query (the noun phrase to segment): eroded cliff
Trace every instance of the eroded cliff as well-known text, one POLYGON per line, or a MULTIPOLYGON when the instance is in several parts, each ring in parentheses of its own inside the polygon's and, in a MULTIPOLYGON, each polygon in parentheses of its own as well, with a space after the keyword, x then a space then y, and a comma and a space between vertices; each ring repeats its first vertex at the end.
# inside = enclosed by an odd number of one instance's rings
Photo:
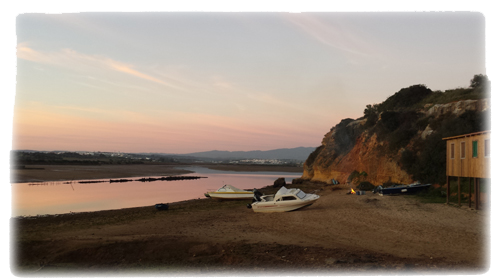
POLYGON ((375 118, 370 119, 370 115, 365 111, 365 116, 356 120, 344 119, 325 135, 320 146, 312 153, 304 164, 304 171, 302 179, 308 180, 321 181, 329 183, 334 179, 342 183, 346 183, 353 172, 363 172, 362 181, 366 181, 378 186, 387 182, 406 184, 417 180, 434 181, 429 183, 440 183, 436 176, 427 176, 419 165, 429 164, 431 169, 434 164, 438 170, 445 159, 445 151, 444 142, 440 139, 454 133, 462 134, 489 129, 488 114, 490 106, 490 99, 479 99, 477 100, 463 100, 442 104, 426 104, 419 109, 378 112, 375 118), (431 160, 428 154, 434 156, 439 160, 431 160))
MULTIPOLYGON (((408 183, 412 181, 411 177, 407 172, 403 171, 394 157, 383 154, 382 149, 384 145, 384 141, 379 141, 376 134, 369 135, 368 131, 364 131, 354 140, 352 149, 339 152, 335 150, 335 142, 337 137, 335 128, 326 134, 322 142, 322 145, 318 148, 316 157, 310 158, 304 165, 304 173, 302 178, 310 180, 328 182, 334 179, 342 183, 346 183, 349 176, 353 171, 364 172, 368 175, 364 179, 374 184, 382 184, 386 182, 395 182, 408 183)), ((354 129, 362 130, 362 125, 366 120, 351 122, 354 129)))

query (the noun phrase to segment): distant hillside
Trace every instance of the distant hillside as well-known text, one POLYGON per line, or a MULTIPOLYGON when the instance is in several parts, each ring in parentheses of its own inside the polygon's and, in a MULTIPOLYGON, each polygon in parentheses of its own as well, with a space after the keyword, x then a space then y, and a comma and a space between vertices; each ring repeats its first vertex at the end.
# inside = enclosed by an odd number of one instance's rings
POLYGON ((315 149, 314 147, 300 147, 296 148, 284 149, 279 149, 264 151, 257 150, 255 151, 236 151, 232 152, 228 151, 220 151, 216 150, 204 152, 192 153, 187 154, 183 154, 183 156, 187 156, 199 158, 227 159, 278 159, 285 160, 283 159, 305 161, 307 158, 315 149))

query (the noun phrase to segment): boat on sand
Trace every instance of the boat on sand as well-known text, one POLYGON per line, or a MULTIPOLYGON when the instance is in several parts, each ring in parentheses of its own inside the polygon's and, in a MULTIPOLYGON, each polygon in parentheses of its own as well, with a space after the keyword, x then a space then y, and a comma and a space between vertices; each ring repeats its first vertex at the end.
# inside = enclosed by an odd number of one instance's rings
POLYGON ((209 192, 205 193, 205 196, 210 198, 219 199, 251 199, 254 197, 254 193, 251 191, 242 190, 235 187, 227 184, 222 187, 217 190, 218 191, 209 192))
POLYGON ((427 189, 432 185, 430 184, 422 184, 418 182, 415 182, 415 183, 407 185, 395 185, 390 187, 384 188, 381 187, 383 186, 379 186, 373 190, 373 193, 377 193, 382 196, 387 195, 409 194, 414 194, 423 191, 427 189))
POLYGON ((304 207, 312 205, 320 196, 313 194, 305 194, 302 190, 294 188, 288 189, 284 186, 279 189, 277 193, 273 195, 262 195, 258 192, 255 192, 254 200, 256 200, 251 204, 247 205, 248 208, 252 208, 254 212, 284 212, 296 210, 304 207))

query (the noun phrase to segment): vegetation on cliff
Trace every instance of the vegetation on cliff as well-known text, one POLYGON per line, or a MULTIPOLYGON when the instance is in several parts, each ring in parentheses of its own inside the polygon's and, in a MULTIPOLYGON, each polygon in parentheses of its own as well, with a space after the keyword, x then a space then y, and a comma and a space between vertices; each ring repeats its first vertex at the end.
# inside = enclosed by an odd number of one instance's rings
MULTIPOLYGON (((482 99, 490 98, 490 83, 486 75, 475 75, 471 81, 469 88, 460 88, 443 91, 433 91, 424 85, 414 85, 400 90, 381 103, 366 105, 363 117, 356 120, 346 118, 338 124, 326 135, 322 145, 311 154, 304 165, 305 171, 314 180, 314 171, 341 168, 342 158, 349 154, 356 145, 367 145, 371 139, 376 139, 376 143, 371 151, 398 164, 401 171, 405 172, 414 180, 431 183, 437 183, 443 185, 446 181, 446 143, 441 138, 491 129, 490 128, 490 111, 489 106, 478 105, 482 99), (460 100, 466 103, 452 106, 452 105, 460 100), (472 104, 469 108, 466 104, 472 104)), ((367 170, 368 174, 367 181, 375 177, 367 170)), ((351 170, 343 174, 348 174, 355 170, 351 170)), ((365 160, 359 157, 358 161, 365 160)))

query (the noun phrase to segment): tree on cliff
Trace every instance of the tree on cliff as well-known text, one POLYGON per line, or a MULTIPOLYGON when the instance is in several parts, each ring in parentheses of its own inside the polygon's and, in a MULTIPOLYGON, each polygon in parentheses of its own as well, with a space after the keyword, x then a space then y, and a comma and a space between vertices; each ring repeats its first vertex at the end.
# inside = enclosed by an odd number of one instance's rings
POLYGON ((397 92, 393 95, 388 98, 378 106, 378 113, 391 110, 402 110, 417 104, 422 100, 433 93, 431 90, 424 85, 418 84, 420 85, 414 85, 407 88, 404 88, 397 92))
POLYGON ((368 120, 366 121, 365 125, 366 127, 370 127, 374 125, 377 121, 378 120, 379 108, 380 104, 376 104, 370 105, 371 104, 367 105, 364 111, 364 118, 368 120))
POLYGON ((470 83, 470 87, 474 89, 482 89, 487 92, 489 92, 490 84, 490 82, 487 76, 486 75, 478 74, 479 75, 474 75, 473 79, 471 79, 470 83))

